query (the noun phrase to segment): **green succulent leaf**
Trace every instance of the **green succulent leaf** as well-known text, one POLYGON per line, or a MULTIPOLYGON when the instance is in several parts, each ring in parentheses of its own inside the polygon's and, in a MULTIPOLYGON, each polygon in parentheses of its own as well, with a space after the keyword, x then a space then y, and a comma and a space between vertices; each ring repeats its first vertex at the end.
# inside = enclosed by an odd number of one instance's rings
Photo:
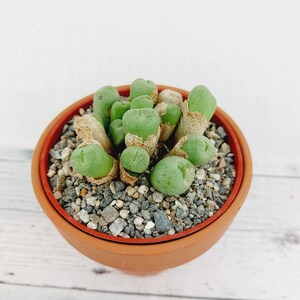
POLYGON ((148 108, 143 108, 141 109, 132 109, 126 112, 123 117, 122 121, 125 134, 131 133, 140 137, 145 141, 150 135, 156 135, 159 128, 160 122, 160 118, 158 113, 154 109, 148 108))
POLYGON ((124 141, 125 137, 124 128, 123 130, 122 120, 118 119, 115 119, 109 126, 109 135, 114 145, 118 146, 122 144, 124 141))
POLYGON ((144 95, 137 97, 132 100, 130 105, 130 109, 134 109, 149 108, 153 108, 154 104, 153 101, 150 96, 144 95))
POLYGON ((71 156, 70 160, 70 164, 75 170, 77 172, 82 175, 95 178, 95 179, 102 178, 107 176, 111 170, 113 166, 113 158, 105 152, 101 146, 94 144, 90 144, 92 145, 87 145, 80 148, 75 149, 71 156))
POLYGON ((111 117, 110 121, 113 122, 114 120, 119 119, 121 120, 126 111, 130 109, 130 106, 132 104, 128 101, 116 101, 118 102, 114 102, 111 108, 111 117))
POLYGON ((208 163, 216 156, 216 150, 213 144, 207 137, 197 134, 192 134, 188 136, 188 140, 187 141, 181 148, 183 150, 188 154, 188 160, 192 163, 197 167, 208 163))
POLYGON ((133 81, 130 88, 130 97, 129 95, 130 100, 132 100, 140 96, 145 95, 151 96, 151 94, 155 91, 157 91, 157 87, 153 81, 141 79, 137 79, 133 81))
POLYGON ((111 108, 113 104, 114 103, 120 100, 120 96, 118 92, 115 87, 111 86, 105 86, 96 91, 93 97, 93 114, 96 119, 107 129, 109 125, 111 108))
POLYGON ((129 171, 136 173, 143 173, 148 167, 150 162, 150 158, 148 152, 144 149, 140 147, 134 146, 130 146, 125 149, 122 153, 120 158, 120 162, 123 167, 124 168, 129 171))
POLYGON ((150 177, 151 183, 155 189, 165 194, 170 195, 179 195, 187 191, 191 185, 194 179, 195 173, 195 169, 192 163, 185 159, 181 157, 177 156, 170 156, 164 158, 157 163, 151 172, 150 177))
POLYGON ((209 122, 214 113, 216 109, 216 101, 214 97, 208 89, 208 88, 202 85, 200 85, 193 88, 188 97, 188 107, 190 112, 199 112, 203 114, 206 118, 207 121, 209 122))

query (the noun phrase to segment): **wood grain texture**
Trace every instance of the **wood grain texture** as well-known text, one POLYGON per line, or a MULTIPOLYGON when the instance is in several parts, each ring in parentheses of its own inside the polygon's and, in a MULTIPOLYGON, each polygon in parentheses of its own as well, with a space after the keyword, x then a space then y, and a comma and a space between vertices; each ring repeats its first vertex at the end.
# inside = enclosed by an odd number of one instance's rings
POLYGON ((155 276, 143 277, 135 277, 96 263, 83 256, 65 242, 39 207, 32 190, 29 176, 30 161, 0 161, 0 273, 0 288, 0 297, 7 294, 12 286, 23 291, 37 298, 48 291, 42 287, 51 287, 48 299, 55 298, 55 295, 67 295, 58 299, 69 299, 70 295, 74 295, 74 289, 85 290, 92 293, 101 293, 111 292, 124 293, 124 299, 128 298, 127 293, 146 295, 146 299, 160 295, 168 297, 194 297, 202 299, 299 299, 300 295, 299 281, 300 243, 300 225, 298 212, 300 208, 299 178, 255 177, 249 196, 239 214, 227 233, 216 246, 197 259, 180 267, 163 272, 155 276), (62 294, 56 293, 55 288, 64 289, 62 294), (27 291, 23 286, 30 286, 27 291))
POLYGON ((185 3, 179 0, 151 1, 151 5, 144 1, 135 0, 121 1, 104 1, 92 0, 87 3, 80 1, 62 1, 55 0, 44 3, 34 0, 21 1, 8 1, 0 10, 0 33, 1 37, 0 58, 0 96, 1 106, 6 108, 0 110, 0 147, 33 149, 39 136, 50 121, 63 109, 76 100, 107 84, 118 85, 128 83, 139 77, 150 79, 157 83, 172 85, 189 90, 200 83, 208 86, 216 97, 218 103, 239 125, 245 134, 252 150, 255 172, 262 174, 270 165, 275 166, 272 171, 279 175, 282 169, 289 165, 300 174, 300 164, 298 153, 300 141, 297 129, 300 105, 300 69, 298 29, 300 25, 298 1, 292 1, 204 1, 192 0, 185 3))

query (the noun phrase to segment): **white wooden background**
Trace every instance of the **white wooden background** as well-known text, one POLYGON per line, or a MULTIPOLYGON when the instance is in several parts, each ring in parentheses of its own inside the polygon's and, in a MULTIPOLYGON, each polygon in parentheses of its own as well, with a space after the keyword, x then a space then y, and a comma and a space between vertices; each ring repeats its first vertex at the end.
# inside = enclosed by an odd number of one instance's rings
POLYGON ((300 93, 300 75, 299 6, 297 1, 184 1, 174 0, 130 1, 0 1, 0 247, 0 299, 142 299, 286 299, 300 299, 300 191, 300 136, 299 131, 300 93), (79 254, 61 238, 41 210, 33 194, 30 179, 30 158, 39 136, 54 116, 74 101, 107 84, 118 85, 129 83, 138 76, 160 83, 189 89, 200 83, 208 86, 217 98, 219 106, 231 115, 243 130, 252 150, 254 169, 253 185, 246 203, 228 232, 214 248, 191 263, 150 277, 136 278, 96 263, 79 254))

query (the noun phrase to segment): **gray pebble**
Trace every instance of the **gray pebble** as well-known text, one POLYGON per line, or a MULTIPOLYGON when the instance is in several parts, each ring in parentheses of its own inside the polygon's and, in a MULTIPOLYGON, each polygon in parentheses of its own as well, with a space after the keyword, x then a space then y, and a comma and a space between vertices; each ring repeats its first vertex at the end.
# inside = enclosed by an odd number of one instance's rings
POLYGON ((154 192, 152 195, 152 199, 153 197, 154 202, 158 203, 162 202, 163 198, 164 198, 163 194, 158 192, 154 192))
POLYGON ((110 206, 108 206, 102 211, 102 215, 105 220, 109 223, 114 221, 119 215, 118 211, 112 206, 108 205, 110 206))
POLYGON ((133 215, 134 214, 138 212, 138 208, 137 205, 136 205, 133 203, 132 202, 129 206, 130 211, 133 215))
POLYGON ((109 229, 111 232, 113 236, 115 236, 119 235, 124 228, 127 224, 125 220, 121 218, 117 218, 109 227, 109 229))
POLYGON ((159 210, 154 213, 154 219, 156 227, 159 232, 166 232, 171 228, 171 224, 169 220, 164 212, 165 211, 159 210))

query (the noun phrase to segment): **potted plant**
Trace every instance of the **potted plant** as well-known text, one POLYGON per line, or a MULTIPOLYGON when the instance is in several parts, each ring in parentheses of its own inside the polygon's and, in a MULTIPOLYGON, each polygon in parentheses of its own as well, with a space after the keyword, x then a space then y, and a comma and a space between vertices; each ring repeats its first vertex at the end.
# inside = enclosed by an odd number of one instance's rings
POLYGON ((241 131, 231 118, 215 104, 214 98, 204 86, 198 86, 189 93, 181 89, 160 85, 140 79, 129 85, 116 87, 105 87, 73 104, 57 116, 43 133, 36 147, 32 162, 32 182, 36 196, 42 208, 64 238, 79 251, 97 262, 129 272, 144 273, 156 272, 182 264, 191 260, 202 254, 217 242, 227 229, 245 200, 251 184, 252 170, 251 157, 247 143, 241 131), (226 177, 226 161, 228 170, 234 178, 225 196, 221 197, 220 185, 214 183, 221 180, 225 185, 226 177), (210 192, 216 190, 221 204, 212 195, 203 197, 203 190, 210 192), (223 152, 216 157, 216 148, 223 152), (211 170, 219 170, 219 174, 213 174, 211 170), (205 131, 209 138, 202 136, 205 131), (212 158, 213 164, 207 164, 212 158), (54 150, 62 145, 61 149, 54 150))

